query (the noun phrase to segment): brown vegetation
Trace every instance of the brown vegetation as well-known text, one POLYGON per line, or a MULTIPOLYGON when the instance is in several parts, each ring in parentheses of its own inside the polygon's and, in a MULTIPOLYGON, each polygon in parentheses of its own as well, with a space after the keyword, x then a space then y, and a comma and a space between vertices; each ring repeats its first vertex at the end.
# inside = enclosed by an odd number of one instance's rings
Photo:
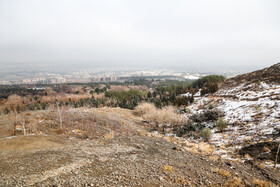
POLYGON ((158 109, 153 105, 155 104, 147 103, 141 103, 134 109, 134 113, 138 115, 142 116, 143 119, 146 120, 155 127, 160 127, 158 126, 162 125, 165 127, 173 127, 185 124, 187 120, 187 118, 177 113, 175 107, 171 106, 167 106, 162 108, 163 109, 158 109))

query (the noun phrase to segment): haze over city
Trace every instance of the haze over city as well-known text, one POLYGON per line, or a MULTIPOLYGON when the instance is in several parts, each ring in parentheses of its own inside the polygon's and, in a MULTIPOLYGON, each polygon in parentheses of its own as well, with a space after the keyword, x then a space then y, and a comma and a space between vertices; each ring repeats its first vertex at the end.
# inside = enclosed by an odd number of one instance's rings
POLYGON ((32 70, 51 71, 57 70, 66 71, 70 69, 81 69, 106 67, 113 68, 143 68, 183 70, 198 70, 202 71, 209 70, 252 70, 268 66, 279 62, 280 40, 280 14, 279 10, 280 2, 276 0, 252 0, 244 1, 240 0, 228 1, 219 0, 205 1, 185 1, 181 0, 173 2, 169 1, 140 1, 118 0, 91 1, 65 0, 57 1, 51 0, 47 1, 29 0, 22 1, 16 0, 12 1, 2 0, 0 4, 0 58, 1 72, 10 71, 32 70))

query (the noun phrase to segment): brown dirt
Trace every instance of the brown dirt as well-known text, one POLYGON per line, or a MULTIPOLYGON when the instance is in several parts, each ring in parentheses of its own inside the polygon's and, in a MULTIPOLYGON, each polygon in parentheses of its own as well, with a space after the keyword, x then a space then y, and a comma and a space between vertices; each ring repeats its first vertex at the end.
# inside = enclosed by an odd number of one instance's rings
MULTIPOLYGON (((276 157, 276 155, 279 143, 277 142, 264 142, 255 144, 242 148, 239 152, 241 155, 245 155, 248 154, 253 158, 261 160, 268 160, 275 161, 276 157)), ((280 163, 280 158, 278 158, 277 163, 280 163)))
POLYGON ((264 169, 259 167, 253 162, 242 163, 223 160, 219 158, 215 159, 186 151, 184 148, 160 137, 146 136, 138 130, 143 129, 137 124, 141 120, 131 116, 129 110, 120 111, 121 109, 116 110, 106 109, 95 109, 91 111, 98 117, 104 116, 103 120, 111 121, 114 125, 107 125, 107 129, 114 128, 118 130, 111 130, 110 135, 97 137, 90 140, 85 140, 78 138, 68 138, 64 135, 36 135, 18 136, 11 138, 0 138, 0 186, 109 186, 216 186, 238 184, 237 186, 247 185, 251 186, 255 183, 280 184, 280 173, 279 169, 274 170, 264 169), (123 134, 118 131, 129 128, 134 129, 134 133, 129 133, 123 134), (116 124, 125 126, 125 128, 116 128, 116 124), (123 121, 118 124, 117 121, 123 121))

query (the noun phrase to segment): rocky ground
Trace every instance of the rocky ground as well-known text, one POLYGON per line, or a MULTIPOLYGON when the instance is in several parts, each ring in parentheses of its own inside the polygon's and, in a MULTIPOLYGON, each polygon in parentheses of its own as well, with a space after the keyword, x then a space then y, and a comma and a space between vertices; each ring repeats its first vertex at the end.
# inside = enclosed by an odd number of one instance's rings
MULTIPOLYGON (((147 132, 141 123, 141 119, 133 116, 131 111, 119 109, 102 108, 89 110, 79 109, 71 109, 70 113, 80 112, 78 114, 90 115, 94 114, 97 133, 91 138, 84 138, 84 136, 74 136, 76 133, 65 135, 64 133, 60 134, 48 133, 43 132, 31 135, 21 135, 11 136, 10 132, 13 126, 8 121, 6 117, 1 116, 0 121, 1 132, 0 147, 0 186, 223 186, 254 186, 276 186, 280 184, 280 172, 279 168, 275 170, 269 168, 261 167, 252 160, 249 160, 245 162, 241 161, 224 160, 212 151, 208 152, 206 144, 197 145, 191 144, 186 140, 174 137, 166 137, 162 135, 147 132), (102 119, 102 123, 97 122, 102 119), (125 130, 125 134, 121 132, 125 130)), ((28 115, 33 116, 44 115, 35 111, 28 115)), ((75 132, 82 134, 83 130, 75 132)))

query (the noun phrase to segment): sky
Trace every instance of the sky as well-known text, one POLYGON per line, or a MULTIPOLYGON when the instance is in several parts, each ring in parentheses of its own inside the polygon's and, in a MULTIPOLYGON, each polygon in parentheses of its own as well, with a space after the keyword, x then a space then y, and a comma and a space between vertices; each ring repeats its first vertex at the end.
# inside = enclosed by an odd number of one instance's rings
POLYGON ((151 0, 132 1, 128 0, 0 0, 0 66, 32 63, 47 66, 61 63, 66 65, 81 64, 93 67, 98 66, 123 67, 146 67, 178 69, 199 68, 210 69, 234 69, 267 67, 280 61, 280 0, 274 0, 151 0))

